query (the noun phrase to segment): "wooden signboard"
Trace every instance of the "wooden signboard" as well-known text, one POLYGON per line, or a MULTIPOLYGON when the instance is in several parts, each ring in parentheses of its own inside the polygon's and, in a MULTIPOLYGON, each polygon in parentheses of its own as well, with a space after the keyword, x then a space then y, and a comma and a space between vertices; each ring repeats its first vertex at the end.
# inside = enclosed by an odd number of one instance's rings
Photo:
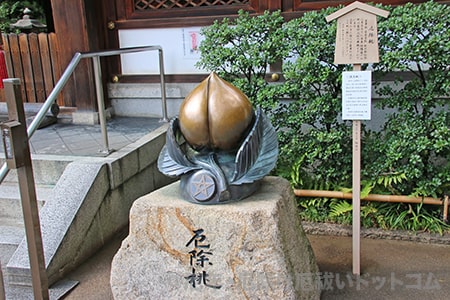
POLYGON ((357 1, 326 17, 327 23, 337 18, 336 48, 335 46, 335 58, 334 62, 337 64, 353 64, 372 63, 379 62, 377 22, 377 16, 387 17, 389 12, 357 1))
POLYGON ((357 1, 345 7, 326 17, 327 22, 337 19, 337 28, 335 52, 335 64, 353 64, 353 72, 348 72, 343 75, 343 120, 352 120, 352 168, 353 172, 352 177, 352 199, 353 211, 352 224, 353 274, 360 275, 360 193, 361 188, 360 184, 361 154, 361 120, 370 119, 370 80, 369 71, 361 72, 361 63, 374 63, 379 61, 377 23, 377 16, 387 17, 389 12, 357 1))

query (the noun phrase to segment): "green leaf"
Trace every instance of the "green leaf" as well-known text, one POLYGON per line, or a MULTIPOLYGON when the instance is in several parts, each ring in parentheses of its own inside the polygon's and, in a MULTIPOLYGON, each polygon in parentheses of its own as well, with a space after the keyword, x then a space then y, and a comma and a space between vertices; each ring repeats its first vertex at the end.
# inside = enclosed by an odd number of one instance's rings
POLYGON ((329 217, 337 217, 348 213, 352 211, 352 204, 346 201, 340 201, 332 205, 330 205, 330 208, 331 210, 329 214, 329 217))

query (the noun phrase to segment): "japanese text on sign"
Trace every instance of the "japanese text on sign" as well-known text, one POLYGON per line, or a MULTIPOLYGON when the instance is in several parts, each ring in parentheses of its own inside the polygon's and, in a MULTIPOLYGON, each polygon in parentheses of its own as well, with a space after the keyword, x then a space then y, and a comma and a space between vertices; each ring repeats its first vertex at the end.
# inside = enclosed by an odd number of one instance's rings
POLYGON ((371 116, 371 71, 350 71, 348 72, 343 72, 342 77, 342 120, 370 120, 371 116))
POLYGON ((338 26, 336 43, 335 62, 339 64, 362 63, 371 63, 379 61, 378 54, 378 44, 376 16, 364 13, 365 12, 355 12, 338 19, 338 26))

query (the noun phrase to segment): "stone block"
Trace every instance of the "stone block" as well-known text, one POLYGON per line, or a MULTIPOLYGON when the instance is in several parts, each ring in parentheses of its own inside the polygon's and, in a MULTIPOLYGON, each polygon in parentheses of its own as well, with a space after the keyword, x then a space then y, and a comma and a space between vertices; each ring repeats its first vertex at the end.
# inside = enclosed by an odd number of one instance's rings
POLYGON ((78 112, 73 112, 72 115, 72 122, 75 124, 79 124, 92 125, 99 124, 99 115, 97 112, 83 111, 85 112, 82 111, 78 112))
POLYGON ((139 170, 141 171, 146 168, 152 164, 157 163, 158 158, 162 148, 165 144, 166 139, 165 136, 168 127, 167 123, 162 126, 155 130, 155 131, 148 135, 148 139, 142 141, 142 146, 136 147, 138 152, 139 158, 139 170), (148 141, 151 140, 151 143, 148 141))
POLYGON ((127 148, 128 151, 120 151, 116 153, 111 154, 110 158, 114 160, 110 162, 111 176, 111 188, 116 188, 128 180, 137 173, 139 169, 138 152, 136 151, 132 151, 132 148, 128 147, 127 148))
POLYGON ((316 280, 318 269, 310 244, 302 228, 292 190, 288 181, 277 177, 267 177, 263 180, 260 190, 245 200, 233 203, 220 205, 196 205, 180 199, 179 181, 144 196, 135 201, 130 212, 130 231, 113 260, 111 274, 111 287, 115 299, 289 299, 320 299, 320 293, 316 280))

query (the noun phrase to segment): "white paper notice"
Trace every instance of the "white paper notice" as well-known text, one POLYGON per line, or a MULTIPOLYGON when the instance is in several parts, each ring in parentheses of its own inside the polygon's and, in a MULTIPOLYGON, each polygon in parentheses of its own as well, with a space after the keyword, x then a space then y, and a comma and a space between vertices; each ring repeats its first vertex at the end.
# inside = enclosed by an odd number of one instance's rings
POLYGON ((371 75, 371 71, 350 71, 342 73, 342 120, 371 120, 371 88, 372 84, 371 75))

